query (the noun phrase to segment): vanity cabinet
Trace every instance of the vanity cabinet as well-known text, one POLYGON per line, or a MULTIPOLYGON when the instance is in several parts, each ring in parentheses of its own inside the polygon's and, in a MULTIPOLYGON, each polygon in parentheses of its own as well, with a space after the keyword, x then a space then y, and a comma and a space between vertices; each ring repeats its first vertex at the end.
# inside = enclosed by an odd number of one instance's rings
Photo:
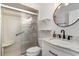
POLYGON ((69 49, 63 48, 49 43, 45 41, 43 41, 42 44, 42 55, 45 56, 74 56, 79 55, 79 53, 76 52, 69 49))

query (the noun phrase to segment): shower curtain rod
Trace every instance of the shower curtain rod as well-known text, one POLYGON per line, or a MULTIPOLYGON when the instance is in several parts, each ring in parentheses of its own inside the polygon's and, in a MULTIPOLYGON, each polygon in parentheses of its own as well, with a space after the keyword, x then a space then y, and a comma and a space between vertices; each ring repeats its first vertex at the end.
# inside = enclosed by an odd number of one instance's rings
POLYGON ((35 15, 39 15, 36 13, 25 10, 13 7, 7 5, 1 4, 1 7, 3 7, 15 10, 22 12, 31 14, 35 15))

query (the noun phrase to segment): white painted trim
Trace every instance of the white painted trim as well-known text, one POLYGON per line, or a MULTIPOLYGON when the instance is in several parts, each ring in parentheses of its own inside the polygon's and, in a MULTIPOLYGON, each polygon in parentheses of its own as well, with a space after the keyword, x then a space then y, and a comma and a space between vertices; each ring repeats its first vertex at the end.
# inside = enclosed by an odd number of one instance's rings
POLYGON ((17 8, 16 8, 9 6, 1 4, 3 5, 0 6, 7 8, 19 11, 31 14, 37 15, 39 14, 35 13, 25 10, 17 8))

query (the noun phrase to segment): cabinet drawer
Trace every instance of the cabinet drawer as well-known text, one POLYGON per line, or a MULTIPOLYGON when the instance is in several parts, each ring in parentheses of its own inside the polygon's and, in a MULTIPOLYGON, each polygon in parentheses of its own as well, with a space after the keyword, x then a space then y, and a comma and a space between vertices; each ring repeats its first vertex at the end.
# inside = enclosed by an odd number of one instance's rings
POLYGON ((69 56, 71 55, 60 50, 53 47, 50 47, 49 51, 53 52, 50 54, 54 53, 55 56, 69 56))
POLYGON ((48 51, 48 54, 56 56, 74 56, 79 54, 79 53, 76 52, 68 49, 57 46, 54 45, 47 42, 43 42, 43 43, 42 47, 44 52, 44 50, 48 51))
POLYGON ((55 50, 59 52, 58 54, 61 54, 61 56, 75 56, 79 55, 79 52, 73 51, 73 50, 62 47, 51 44, 47 43, 48 47, 49 45, 54 52, 55 50))

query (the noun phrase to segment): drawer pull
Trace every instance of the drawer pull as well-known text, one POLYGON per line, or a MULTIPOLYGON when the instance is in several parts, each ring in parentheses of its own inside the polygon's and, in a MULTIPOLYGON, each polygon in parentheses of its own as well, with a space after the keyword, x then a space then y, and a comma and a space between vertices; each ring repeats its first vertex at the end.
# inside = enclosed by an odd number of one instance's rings
POLYGON ((49 50, 50 53, 56 56, 58 56, 58 55, 54 53, 49 50))

